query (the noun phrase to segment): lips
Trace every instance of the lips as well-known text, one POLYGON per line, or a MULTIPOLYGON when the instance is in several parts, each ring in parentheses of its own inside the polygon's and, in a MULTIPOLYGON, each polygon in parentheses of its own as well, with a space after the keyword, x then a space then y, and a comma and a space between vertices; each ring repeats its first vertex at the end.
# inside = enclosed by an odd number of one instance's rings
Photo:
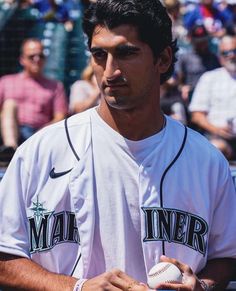
POLYGON ((121 88, 127 86, 127 83, 125 78, 121 76, 113 78, 108 78, 105 80, 104 81, 103 86, 102 86, 104 90, 107 88, 112 89, 121 88))
POLYGON ((111 84, 105 85, 105 88, 112 88, 123 87, 127 85, 125 84, 120 84, 116 83, 118 84, 111 84))
POLYGON ((104 92, 105 90, 106 94, 111 94, 111 92, 113 92, 117 91, 122 90, 126 87, 128 86, 125 84, 117 84, 119 83, 115 84, 109 85, 111 84, 107 85, 105 85, 104 92))

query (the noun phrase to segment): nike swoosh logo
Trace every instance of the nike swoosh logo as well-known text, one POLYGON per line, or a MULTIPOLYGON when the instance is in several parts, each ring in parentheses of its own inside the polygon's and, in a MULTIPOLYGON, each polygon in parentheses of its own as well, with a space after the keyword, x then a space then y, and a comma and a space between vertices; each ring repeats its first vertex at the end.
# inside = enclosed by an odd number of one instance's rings
POLYGON ((50 178, 54 179, 57 178, 58 178, 69 173, 73 168, 70 169, 66 171, 60 172, 55 172, 55 168, 52 168, 52 169, 49 174, 50 178))

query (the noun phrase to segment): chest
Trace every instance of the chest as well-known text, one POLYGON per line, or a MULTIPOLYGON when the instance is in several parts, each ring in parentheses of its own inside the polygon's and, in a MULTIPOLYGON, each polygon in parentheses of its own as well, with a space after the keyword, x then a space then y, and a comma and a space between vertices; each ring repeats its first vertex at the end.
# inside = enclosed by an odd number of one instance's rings
POLYGON ((223 80, 218 79, 218 83, 216 80, 209 88, 209 94, 210 98, 209 101, 211 108, 215 110, 222 111, 226 110, 228 111, 233 110, 235 113, 236 105, 236 82, 227 78, 223 78, 223 80))
POLYGON ((28 81, 19 81, 13 82, 4 87, 4 98, 7 99, 13 99, 17 100, 17 102, 22 104, 27 103, 35 103, 33 104, 41 103, 45 103, 47 104, 53 100, 54 93, 54 89, 47 87, 49 86, 43 86, 41 83, 30 80, 28 81))

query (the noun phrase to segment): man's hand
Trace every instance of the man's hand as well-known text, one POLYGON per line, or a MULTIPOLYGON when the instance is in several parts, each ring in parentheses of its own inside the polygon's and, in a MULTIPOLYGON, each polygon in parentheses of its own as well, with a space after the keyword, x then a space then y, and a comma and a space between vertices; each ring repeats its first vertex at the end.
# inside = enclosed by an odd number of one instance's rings
POLYGON ((227 127, 216 128, 214 134, 215 134, 220 137, 227 139, 231 139, 235 137, 235 134, 233 134, 232 129, 227 126, 227 127))
POLYGON ((145 291, 149 290, 147 286, 145 284, 138 282, 134 279, 118 269, 114 269, 110 271, 88 280, 83 284, 82 291, 116 291, 120 290, 127 291, 145 291))
POLYGON ((161 290, 163 289, 168 290, 189 291, 203 291, 203 288, 202 288, 199 280, 192 270, 189 266, 178 261, 174 259, 166 257, 167 256, 161 256, 161 258, 160 258, 162 262, 168 262, 172 263, 177 266, 180 270, 183 276, 183 283, 161 283, 156 286, 156 289, 161 290))

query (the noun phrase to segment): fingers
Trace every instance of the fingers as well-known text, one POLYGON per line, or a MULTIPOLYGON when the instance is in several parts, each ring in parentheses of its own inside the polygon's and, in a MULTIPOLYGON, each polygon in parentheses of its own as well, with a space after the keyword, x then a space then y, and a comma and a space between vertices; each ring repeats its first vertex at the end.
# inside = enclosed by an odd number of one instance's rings
POLYGON ((144 291, 146 290, 146 286, 140 285, 138 281, 135 280, 131 277, 122 271, 118 269, 113 269, 112 271, 108 273, 109 279, 108 279, 110 283, 114 286, 119 288, 119 290, 132 291, 144 291))
POLYGON ((181 291, 179 290, 184 291, 190 291, 189 286, 183 285, 185 284, 175 283, 177 284, 171 283, 161 283, 156 286, 156 290, 172 290, 181 291))
POLYGON ((181 272, 183 277, 182 279, 182 283, 162 283, 157 285, 156 288, 161 290, 165 289, 182 291, 193 290, 194 286, 196 286, 197 282, 197 278, 195 274, 193 272, 191 268, 187 265, 182 263, 175 259, 164 256, 161 256, 160 259, 163 262, 168 262, 173 264, 177 266, 181 272))
POLYGON ((139 282, 135 280, 135 279, 128 275, 124 272, 118 269, 115 269, 111 271, 113 272, 120 278, 128 282, 136 282, 136 284, 139 284, 139 282))
POLYGON ((168 262, 172 263, 178 267, 182 273, 189 274, 187 275, 192 275, 193 273, 192 269, 187 265, 182 263, 177 260, 173 258, 170 258, 166 256, 161 255, 160 260, 164 262, 168 262))
POLYGON ((124 280, 124 279, 119 277, 115 275, 110 278, 110 283, 114 286, 118 287, 120 291, 121 290, 124 290, 131 291, 134 286, 135 284, 136 286, 137 282, 133 280, 134 281, 130 280, 124 280))
POLYGON ((127 291, 146 291, 150 290, 146 285, 137 281, 125 273, 118 269, 114 269, 110 271, 88 280, 84 283, 83 287, 83 291, 116 291, 120 290, 127 291))
POLYGON ((121 289, 115 286, 114 286, 109 282, 104 279, 97 277, 95 277, 95 278, 87 280, 84 284, 82 288, 83 291, 102 291, 106 290, 113 291, 120 291, 121 289))

